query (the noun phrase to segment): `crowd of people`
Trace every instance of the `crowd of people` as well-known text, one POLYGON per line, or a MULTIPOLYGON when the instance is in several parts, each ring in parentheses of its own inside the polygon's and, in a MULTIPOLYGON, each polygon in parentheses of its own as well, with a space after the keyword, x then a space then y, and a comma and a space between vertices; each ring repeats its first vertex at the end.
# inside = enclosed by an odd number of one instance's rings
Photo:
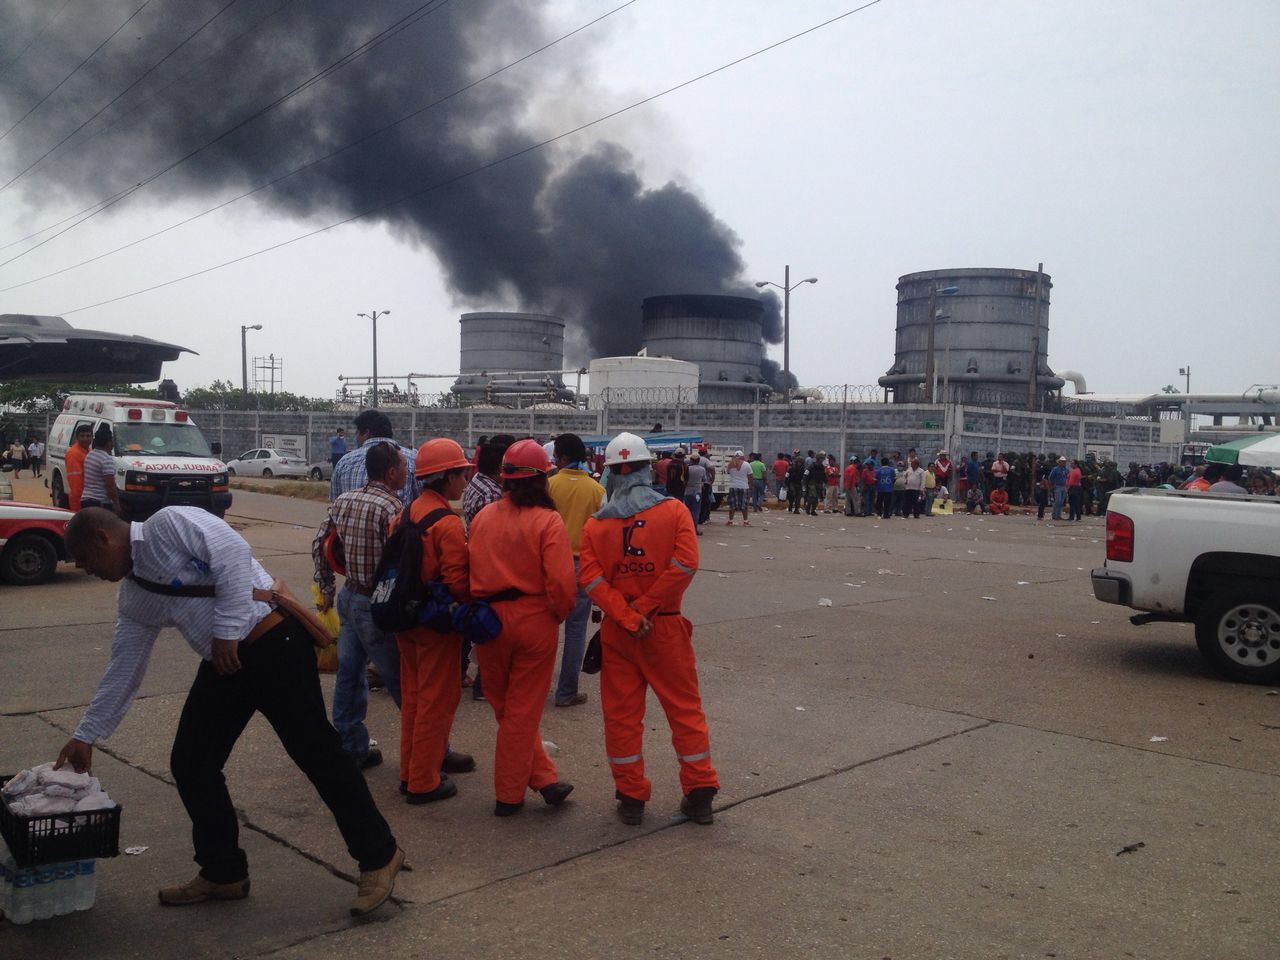
MULTIPOLYGON (((842 513, 847 517, 912 518, 956 511, 1007 516, 1013 509, 1034 510, 1038 519, 1078 521, 1085 515, 1104 516, 1111 491, 1127 487, 1149 487, 1276 495, 1276 477, 1271 470, 1210 463, 1193 466, 1131 464, 1122 472, 1116 463, 1088 454, 1079 460, 1056 454, 987 452, 984 458, 976 451, 955 462, 946 449, 923 459, 913 447, 905 452, 871 450, 864 456, 850 455, 842 468, 835 455, 819 450, 779 452, 770 469, 773 497, 794 514, 842 513)), ((749 492, 750 501, 758 506, 767 484, 757 477, 749 492)), ((752 463, 763 462, 753 452, 752 463)))
POLYGON ((356 443, 334 466, 330 506, 312 541, 312 555, 321 608, 339 610, 338 667, 330 723, 318 679, 313 643, 328 640, 320 621, 253 557, 246 541, 223 520, 195 507, 166 507, 144 522, 127 523, 107 504, 82 507, 66 526, 66 548, 78 567, 120 586, 111 659, 96 694, 56 764, 88 771, 95 743, 111 735, 133 702, 161 628, 176 627, 201 661, 179 721, 169 765, 191 823, 198 875, 158 891, 168 907, 245 898, 250 891, 249 869, 222 769, 253 712, 262 713, 330 811, 360 871, 352 915, 366 915, 386 901, 407 861, 361 772, 383 762, 367 728, 367 664, 374 663, 400 713, 399 796, 411 806, 457 797, 456 776, 477 769, 475 757, 454 749, 449 739, 469 661, 474 661, 495 720, 492 767, 495 816, 518 815, 531 791, 553 808, 563 806, 573 790, 545 749, 539 726, 551 690, 562 623, 566 630, 554 705, 575 708, 588 699, 577 685, 585 656, 598 664, 604 743, 620 822, 639 825, 652 792, 643 752, 646 695, 651 689, 665 712, 679 769, 682 814, 697 824, 711 824, 719 784, 700 696, 690 621, 681 612, 682 598, 698 569, 697 504, 653 485, 658 463, 639 435, 620 433, 604 450, 602 486, 581 437, 566 433, 546 443, 504 436, 483 439, 471 457, 451 438, 431 439, 414 450, 397 443, 386 415, 366 410, 355 419, 356 443), (584 637, 593 605, 602 612, 600 629, 589 649, 584 637))

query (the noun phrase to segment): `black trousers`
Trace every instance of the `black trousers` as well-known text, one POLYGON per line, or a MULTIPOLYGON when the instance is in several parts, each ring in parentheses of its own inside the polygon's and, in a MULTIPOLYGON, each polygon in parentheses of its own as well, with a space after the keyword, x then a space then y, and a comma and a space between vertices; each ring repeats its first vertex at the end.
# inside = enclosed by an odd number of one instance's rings
POLYGON ((240 644, 241 670, 229 677, 220 677, 208 661, 202 661, 183 709, 169 762, 181 798, 191 820, 194 849, 201 876, 214 883, 229 883, 248 877, 248 861, 238 842, 238 821, 222 771, 235 743, 256 710, 269 721, 294 764, 307 776, 334 817, 350 853, 362 870, 378 869, 390 862, 397 844, 354 761, 343 750, 339 736, 328 721, 310 636, 296 620, 290 617, 251 644, 240 644))

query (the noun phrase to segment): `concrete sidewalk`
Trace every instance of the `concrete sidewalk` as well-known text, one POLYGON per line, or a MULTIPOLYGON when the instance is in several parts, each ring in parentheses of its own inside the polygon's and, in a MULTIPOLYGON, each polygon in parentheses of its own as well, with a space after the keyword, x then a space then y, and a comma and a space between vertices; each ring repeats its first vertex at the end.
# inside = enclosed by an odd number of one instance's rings
MULTIPOLYGON (((141 696, 115 736, 96 752, 95 771, 124 806, 122 846, 147 845, 146 853, 101 862, 95 910, 0 932, 4 955, 124 957, 344 957, 375 951, 413 957, 1029 957, 1272 958, 1280 932, 1271 897, 1280 879, 1276 805, 1280 776, 1280 699, 1265 689, 1223 683, 1206 672, 1186 626, 1129 627, 1123 610, 1094 602, 1085 570, 1101 561, 1101 521, 1054 525, 1020 517, 881 520, 768 514, 749 529, 711 524, 701 542, 703 567, 687 599, 722 789, 711 828, 679 822, 675 763, 661 710, 652 702, 646 755, 656 791, 640 829, 615 821, 594 679, 585 677, 586 707, 546 710, 543 735, 557 744, 561 775, 578 786, 566 808, 551 811, 534 798, 517 818, 492 817, 492 710, 464 694, 452 740, 478 756, 479 772, 459 776, 460 796, 438 805, 407 807, 396 792, 397 713, 385 693, 372 695, 369 726, 389 759, 367 779, 416 869, 400 878, 396 902, 362 923, 346 916, 354 868, 325 810, 262 721, 253 721, 226 770, 252 865, 253 895, 243 903, 163 910, 154 888, 191 875, 189 826, 168 775, 168 748, 196 659, 175 633, 161 637, 141 696)), ((114 588, 66 568, 45 588, 0 590, 0 772, 52 758, 75 725, 108 657, 114 588)), ((300 591, 310 582, 309 542, 323 505, 238 492, 232 517, 266 565, 300 591)))

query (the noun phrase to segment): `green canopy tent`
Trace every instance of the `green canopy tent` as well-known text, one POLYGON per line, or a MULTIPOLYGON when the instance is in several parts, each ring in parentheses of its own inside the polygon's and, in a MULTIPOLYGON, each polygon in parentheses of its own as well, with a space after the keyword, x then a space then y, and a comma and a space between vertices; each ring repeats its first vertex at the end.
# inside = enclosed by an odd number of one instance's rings
POLYGON ((1206 461, 1227 464, 1236 464, 1280 469, 1280 433, 1266 433, 1241 438, 1211 447, 1205 455, 1206 461))

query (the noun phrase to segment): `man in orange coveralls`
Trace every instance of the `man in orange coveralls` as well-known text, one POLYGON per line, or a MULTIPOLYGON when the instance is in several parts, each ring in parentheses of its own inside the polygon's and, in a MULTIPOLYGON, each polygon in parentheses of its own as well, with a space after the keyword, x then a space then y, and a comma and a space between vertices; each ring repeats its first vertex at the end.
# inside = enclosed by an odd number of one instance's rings
POLYGON ((615 783, 619 818, 627 825, 639 825, 651 790, 642 755, 646 688, 651 686, 666 714, 678 758, 683 798, 680 811, 699 825, 713 823, 712 802, 720 783, 710 759, 709 731, 701 704, 690 622, 681 615, 680 602, 699 565, 696 532, 689 513, 678 500, 662 497, 651 485, 648 449, 640 437, 624 432, 609 443, 605 453, 610 472, 607 504, 586 523, 582 537, 580 583, 603 613, 600 692, 605 724, 606 751, 615 783))
POLYGON ((68 448, 65 454, 65 461, 68 501, 69 508, 73 511, 80 510, 84 483, 84 463, 93 439, 93 429, 88 423, 77 425, 74 436, 74 441, 68 448))
MULTIPOLYGON (((448 739, 462 690, 457 677, 462 635, 454 632, 439 632, 425 625, 395 634, 400 650, 401 719, 400 788, 409 804, 425 804, 457 795, 457 786, 442 770, 448 751, 448 739)), ((449 511, 429 526, 422 535, 421 582, 442 581, 457 602, 470 599, 467 542, 462 520, 449 505, 462 497, 472 468, 458 442, 440 437, 422 444, 415 457, 415 474, 421 493, 409 506, 409 521, 417 523, 435 510, 449 511)), ((401 520, 392 520, 392 531, 401 520)))

